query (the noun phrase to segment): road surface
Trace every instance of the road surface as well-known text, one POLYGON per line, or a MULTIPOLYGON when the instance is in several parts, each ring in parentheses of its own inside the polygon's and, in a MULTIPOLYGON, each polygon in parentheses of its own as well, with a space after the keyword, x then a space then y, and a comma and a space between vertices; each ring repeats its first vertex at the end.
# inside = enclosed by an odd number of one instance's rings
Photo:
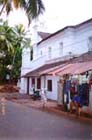
POLYGON ((74 119, 73 120, 62 116, 58 116, 37 110, 31 109, 33 108, 26 107, 21 104, 19 104, 9 101, 5 101, 4 99, 0 99, 0 140, 92 140, 92 124, 91 122, 87 122, 81 121, 74 119))

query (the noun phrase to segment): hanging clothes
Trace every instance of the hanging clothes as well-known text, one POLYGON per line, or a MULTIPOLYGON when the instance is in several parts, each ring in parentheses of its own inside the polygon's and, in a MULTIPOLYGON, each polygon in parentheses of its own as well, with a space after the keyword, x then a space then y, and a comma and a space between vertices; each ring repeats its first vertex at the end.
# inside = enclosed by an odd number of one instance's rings
POLYGON ((84 84, 78 85, 77 91, 78 89, 78 95, 74 96, 72 100, 73 102, 77 102, 78 103, 80 107, 85 106, 83 105, 88 106, 89 104, 89 85, 86 83, 82 83, 84 84))
POLYGON ((78 86, 78 95, 80 96, 82 104, 88 106, 89 104, 89 87, 88 83, 84 83, 78 86))
POLYGON ((71 101, 75 95, 76 93, 77 95, 77 91, 76 86, 74 83, 71 83, 70 91, 70 95, 71 101))
POLYGON ((91 109, 92 107, 92 84, 90 85, 89 98, 89 105, 91 109))

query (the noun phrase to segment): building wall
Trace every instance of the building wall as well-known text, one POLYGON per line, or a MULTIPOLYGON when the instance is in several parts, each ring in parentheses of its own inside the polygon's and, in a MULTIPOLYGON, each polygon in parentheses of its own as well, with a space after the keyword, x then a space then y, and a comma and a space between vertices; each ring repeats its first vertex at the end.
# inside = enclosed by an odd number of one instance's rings
MULTIPOLYGON (((84 25, 73 28, 67 28, 67 29, 62 31, 55 35, 50 38, 49 38, 38 45, 36 43, 33 48, 33 61, 30 61, 30 54, 29 50, 25 50, 23 53, 22 62, 21 75, 23 75, 28 72, 33 70, 45 64, 48 60, 52 60, 56 58, 64 57, 65 56, 70 55, 70 53, 74 55, 78 55, 84 53, 88 51, 89 43, 89 37, 92 37, 92 22, 85 24, 84 25), (60 45, 61 43, 63 48, 62 51, 64 52, 60 53, 60 45), (50 54, 49 50, 50 51, 51 49, 51 54, 50 54)), ((57 100, 57 85, 58 77, 46 76, 46 82, 48 79, 52 79, 53 87, 52 93, 47 91, 47 97, 50 99, 57 100)), ((21 88, 24 91, 22 92, 26 92, 26 81, 22 77, 21 88)), ((44 84, 44 77, 41 78, 42 87, 44 87, 43 82, 44 84)), ((46 89, 47 87, 47 81, 46 83, 46 89)), ((30 90, 31 88, 31 82, 30 84, 30 90)))
POLYGON ((76 53, 80 53, 78 54, 84 53, 88 51, 88 47, 89 43, 88 45, 89 41, 89 37, 92 37, 92 23, 88 24, 82 27, 76 29, 75 32, 75 36, 74 43, 72 48, 73 54, 76 50, 76 53))
POLYGON ((38 50, 37 49, 39 56, 38 54, 38 59, 40 55, 41 57, 41 53, 40 53, 42 50, 42 56, 45 56, 45 59, 48 60, 60 57, 62 57, 68 54, 71 50, 71 44, 73 40, 74 37, 72 32, 70 31, 69 31, 62 33, 62 32, 54 36, 43 42, 37 46, 38 50), (63 54, 60 55, 60 44, 63 43, 63 54), (51 57, 49 54, 49 48, 51 48, 51 57))
POLYGON ((35 51, 37 51, 37 53, 36 59, 38 59, 42 56, 45 56, 45 61, 48 60, 56 58, 65 56, 70 54, 70 52, 74 55, 78 55, 84 53, 88 51, 88 40, 90 36, 91 38, 92 34, 92 23, 86 25, 81 27, 80 27, 73 29, 75 28, 69 28, 64 31, 59 33, 54 36, 53 36, 50 38, 49 38, 41 43, 37 46, 36 45, 34 51, 36 53, 35 51), (63 43, 63 52, 60 56, 60 43, 63 43), (49 48, 51 48, 51 56, 49 56, 49 48))
POLYGON ((88 23, 88 24, 81 26, 80 26, 76 28, 68 28, 65 30, 49 38, 38 45, 36 44, 33 45, 33 59, 31 62, 30 57, 30 49, 27 49, 29 48, 23 50, 22 59, 21 75, 23 75, 28 72, 33 70, 45 64, 47 61, 55 59, 62 58, 65 56, 72 55, 79 55, 88 51, 89 43, 89 37, 92 37, 92 23, 88 23), (60 47, 61 44, 61 49, 60 47))
POLYGON ((18 91, 22 94, 27 94, 27 78, 21 78, 20 87, 20 91, 18 91))
MULTIPOLYGON (((57 94, 58 96, 57 89, 58 84, 57 86, 59 79, 59 77, 57 76, 52 77, 54 76, 42 76, 41 79, 41 89, 45 89, 46 90, 46 94, 48 99, 57 100, 57 94), (52 80, 52 91, 48 91, 47 88, 47 82, 48 80, 52 80)), ((21 88, 21 93, 27 93, 27 79, 26 78, 22 78, 23 81, 21 83, 24 88, 22 90, 21 88)), ((29 84, 30 82, 29 87, 29 93, 30 95, 33 94, 32 80, 30 77, 30 81, 29 84)), ((35 77, 35 90, 37 90, 37 77, 35 77)))
POLYGON ((54 76, 55 77, 51 76, 46 76, 46 94, 48 99, 57 100, 57 85, 59 78, 60 77, 54 76), (48 80, 52 80, 52 91, 51 92, 47 90, 47 82, 48 80))
POLYGON ((29 72, 31 67, 30 54, 30 48, 24 48, 22 52, 22 61, 21 72, 21 76, 22 76, 28 72, 29 72))

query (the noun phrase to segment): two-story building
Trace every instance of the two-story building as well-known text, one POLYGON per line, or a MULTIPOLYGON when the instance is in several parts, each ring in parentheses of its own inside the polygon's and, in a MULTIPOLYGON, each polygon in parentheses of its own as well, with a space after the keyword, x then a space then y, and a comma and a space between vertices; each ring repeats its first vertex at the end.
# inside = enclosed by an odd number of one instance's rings
POLYGON ((35 31, 35 40, 32 46, 33 50, 32 51, 32 58, 30 55, 30 49, 28 48, 23 50, 22 58, 21 77, 21 88, 20 92, 23 93, 27 94, 31 94, 32 92, 33 87, 36 89, 40 90, 41 88, 45 88, 47 93, 47 97, 50 99, 55 100, 57 100, 58 96, 58 82, 60 78, 60 75, 52 75, 48 73, 51 72, 51 71, 59 69, 58 71, 60 71, 60 68, 64 66, 70 59, 74 59, 75 57, 79 57, 84 54, 92 51, 92 19, 89 19, 89 20, 74 26, 68 26, 54 33, 50 34, 46 33, 38 32, 35 31))

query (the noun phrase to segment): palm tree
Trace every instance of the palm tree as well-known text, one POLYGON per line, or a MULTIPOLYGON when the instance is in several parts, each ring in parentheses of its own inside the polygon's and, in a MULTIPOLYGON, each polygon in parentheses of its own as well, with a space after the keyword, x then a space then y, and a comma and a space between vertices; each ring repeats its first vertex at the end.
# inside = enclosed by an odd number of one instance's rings
POLYGON ((19 8, 20 8, 24 9, 27 15, 27 16, 30 24, 31 19, 33 19, 39 16, 39 14, 43 13, 44 9, 45 10, 42 0, 0 0, 0 5, 2 5, 1 11, 0 12, 0 16, 5 8, 6 11, 8 15, 13 8, 13 4, 16 9, 19 8))
POLYGON ((29 47, 31 42, 31 40, 32 39, 28 38, 28 32, 26 31, 25 30, 22 24, 18 25, 12 28, 12 32, 14 33, 13 40, 13 52, 11 53, 12 55, 12 61, 10 65, 11 67, 12 65, 10 72, 10 79, 11 77, 10 81, 14 76, 14 75, 18 77, 20 69, 19 71, 19 69, 21 65, 21 61, 22 49, 25 47, 29 47))
POLYGON ((1 43, 0 47, 3 48, 1 47, 8 49, 10 52, 10 50, 13 51, 14 35, 14 33, 12 27, 10 27, 9 28, 8 23, 6 20, 4 23, 3 21, 1 25, 0 26, 0 45, 1 43))
POLYGON ((2 24, 0 24, 0 70, 1 74, 3 72, 2 78, 3 76, 4 80, 5 78, 6 73, 9 73, 11 79, 10 80, 19 76, 20 72, 21 60, 22 48, 25 47, 29 47, 30 45, 31 40, 32 39, 28 38, 28 34, 27 34, 28 32, 24 30, 23 25, 19 25, 14 27, 10 27, 8 26, 8 22, 6 21, 7 22, 2 22, 2 24), (7 67, 8 66, 10 67, 7 67))
POLYGON ((14 43, 13 46, 14 44, 13 49, 13 60, 12 65, 14 65, 14 63, 17 52, 25 47, 29 47, 31 42, 31 39, 27 37, 27 30, 26 32, 22 24, 18 25, 17 25, 12 29, 14 30, 12 30, 14 34, 14 38, 13 39, 14 43))

